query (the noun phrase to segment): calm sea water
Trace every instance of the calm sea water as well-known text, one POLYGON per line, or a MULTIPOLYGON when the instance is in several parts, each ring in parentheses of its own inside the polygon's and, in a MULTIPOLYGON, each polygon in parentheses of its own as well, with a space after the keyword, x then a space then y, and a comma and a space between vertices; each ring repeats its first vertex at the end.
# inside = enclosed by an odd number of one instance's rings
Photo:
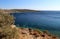
MULTIPOLYGON (((23 12, 23 13, 20 12, 20 13, 13 13, 13 16, 17 19, 15 19, 15 23, 17 26, 19 23, 20 27, 29 27, 29 28, 32 27, 32 28, 45 29, 45 30, 51 30, 51 31, 54 30, 55 32, 57 31, 57 32, 60 31, 60 11, 40 11, 40 12, 23 12), (57 30, 55 31, 55 30, 57 30)), ((59 33, 60 33, 60 32, 59 33)))
POLYGON ((46 11, 42 11, 40 12, 29 12, 19 13, 15 13, 13 14, 16 19, 15 20, 15 24, 18 24, 22 26, 23 25, 26 27, 31 27, 40 28, 47 29, 51 28, 52 29, 59 29, 60 31, 59 27, 60 29, 60 12, 59 11, 57 12, 58 11, 52 12, 46 11), (48 28, 48 27, 49 27, 49 28, 48 28))

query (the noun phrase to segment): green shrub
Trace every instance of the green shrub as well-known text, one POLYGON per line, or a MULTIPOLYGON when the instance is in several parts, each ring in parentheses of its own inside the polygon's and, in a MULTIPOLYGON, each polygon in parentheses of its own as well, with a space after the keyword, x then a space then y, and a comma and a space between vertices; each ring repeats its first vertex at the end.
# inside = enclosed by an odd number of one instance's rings
POLYGON ((19 35, 19 33, 17 29, 18 28, 11 28, 11 25, 14 24, 14 17, 9 14, 0 13, 0 37, 3 37, 1 38, 0 39, 18 39, 19 35))
POLYGON ((7 25, 10 25, 14 23, 14 17, 9 15, 10 14, 6 14, 0 13, 0 27, 7 25))

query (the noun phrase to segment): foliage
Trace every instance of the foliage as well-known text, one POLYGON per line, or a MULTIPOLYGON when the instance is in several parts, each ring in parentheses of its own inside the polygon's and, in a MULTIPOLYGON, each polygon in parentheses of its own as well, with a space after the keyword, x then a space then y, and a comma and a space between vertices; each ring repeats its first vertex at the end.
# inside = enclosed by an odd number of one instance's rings
POLYGON ((0 13, 0 27, 2 27, 6 25, 10 25, 14 23, 14 19, 12 15, 11 17, 9 14, 0 13))
POLYGON ((14 28, 11 27, 12 24, 14 24, 14 17, 9 14, 1 13, 0 14, 0 36, 1 38, 0 39, 18 39, 19 35, 18 36, 19 33, 17 28, 16 27, 14 28))

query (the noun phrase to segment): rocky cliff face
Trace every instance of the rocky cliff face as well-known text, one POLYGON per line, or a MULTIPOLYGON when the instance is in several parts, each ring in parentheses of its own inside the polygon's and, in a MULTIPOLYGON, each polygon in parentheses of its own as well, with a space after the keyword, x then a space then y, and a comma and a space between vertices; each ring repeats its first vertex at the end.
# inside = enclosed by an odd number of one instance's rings
MULTIPOLYGON (((40 31, 40 30, 36 30, 36 29, 30 29, 30 28, 17 28, 15 25, 11 25, 11 28, 10 29, 12 28, 12 30, 14 29, 15 31, 14 32, 12 31, 14 36, 12 38, 10 38, 10 36, 8 36, 8 38, 6 38, 7 35, 3 34, 0 33, 0 39, 17 39, 18 38, 18 39, 60 39, 60 38, 57 37, 50 34, 47 31, 40 31), (16 32, 16 34, 14 34, 16 32), (17 29, 15 30, 15 29, 17 29), (18 35, 16 36, 16 35, 18 35), (16 30, 17 30, 17 31, 16 30)), ((12 36, 12 33, 11 36, 12 36)), ((1 32, 1 30, 0 31, 1 32)), ((10 32, 10 31, 9 31, 10 32)))
POLYGON ((34 30, 26 28, 20 28, 19 31, 19 36, 20 38, 18 39, 60 39, 60 38, 56 37, 46 33, 47 32, 37 31, 39 30, 34 30))

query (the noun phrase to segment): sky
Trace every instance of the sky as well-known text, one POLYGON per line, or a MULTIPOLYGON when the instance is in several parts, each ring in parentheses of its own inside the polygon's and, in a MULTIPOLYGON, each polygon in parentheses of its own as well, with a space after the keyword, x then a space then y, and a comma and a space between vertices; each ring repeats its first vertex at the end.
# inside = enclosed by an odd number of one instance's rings
POLYGON ((0 8, 3 9, 27 9, 40 10, 60 10, 60 0, 0 0, 0 8))

